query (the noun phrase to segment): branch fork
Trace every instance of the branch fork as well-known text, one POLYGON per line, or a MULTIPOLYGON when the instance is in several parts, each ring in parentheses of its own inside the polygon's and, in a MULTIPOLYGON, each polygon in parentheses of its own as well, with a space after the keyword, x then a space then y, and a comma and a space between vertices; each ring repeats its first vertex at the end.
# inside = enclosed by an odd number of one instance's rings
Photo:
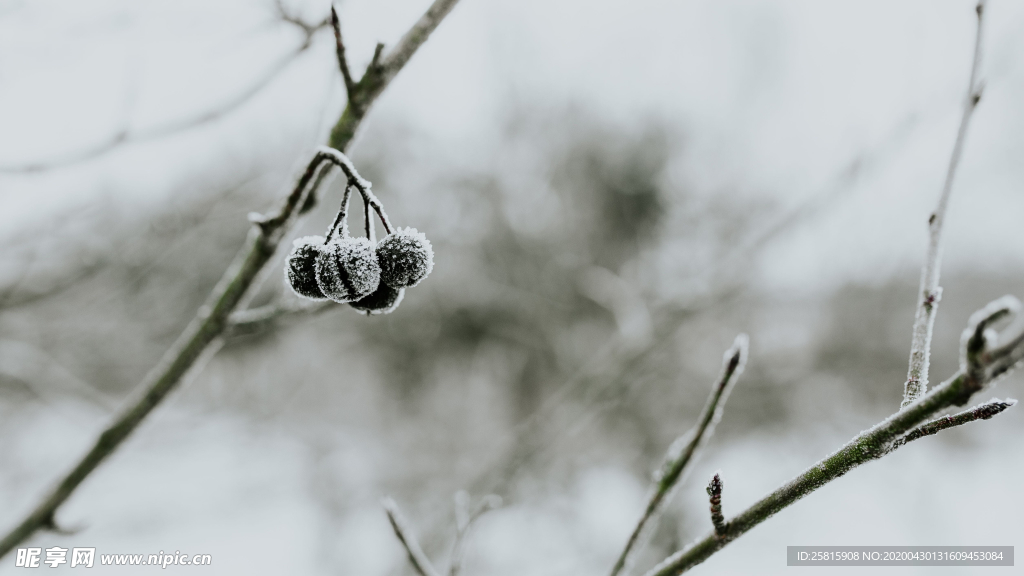
MULTIPOLYGON (((483 497, 476 505, 472 507, 470 496, 464 491, 459 491, 455 496, 456 536, 453 545, 448 576, 460 576, 466 549, 466 541, 471 527, 476 520, 485 513, 501 506, 502 499, 494 494, 483 497)), ((441 576, 440 572, 436 569, 423 551, 411 530, 408 522, 402 514, 394 500, 385 496, 382 503, 396 536, 405 549, 411 565, 420 576, 441 576)))
MULTIPOLYGON (((237 311, 246 307, 280 244, 300 216, 315 206, 317 189, 339 168, 346 175, 350 186, 355 186, 381 218, 386 228, 390 226, 382 207, 370 189, 370 183, 361 178, 343 152, 350 144, 366 110, 357 115, 351 113, 351 102, 339 119, 326 147, 319 148, 293 188, 276 209, 267 215, 254 213, 249 216, 254 225, 240 250, 195 316, 168 351, 146 376, 121 411, 98 437, 90 449, 46 494, 31 512, 0 540, 0 558, 39 531, 54 526, 57 511, 87 477, 120 446, 142 422, 188 375, 193 373, 218 350, 226 332, 235 326, 232 320, 237 311)), ((436 0, 381 64, 386 71, 385 80, 363 95, 365 105, 372 103, 454 6, 458 0, 436 0)))

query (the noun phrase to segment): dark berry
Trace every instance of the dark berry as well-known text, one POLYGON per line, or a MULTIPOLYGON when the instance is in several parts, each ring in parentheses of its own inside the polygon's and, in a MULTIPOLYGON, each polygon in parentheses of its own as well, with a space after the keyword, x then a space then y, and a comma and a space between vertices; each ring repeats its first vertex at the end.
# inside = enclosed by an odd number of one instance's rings
POLYGON ((414 228, 399 229, 383 238, 377 245, 376 254, 381 271, 381 281, 394 288, 402 288, 415 286, 430 274, 433 267, 433 252, 431 244, 424 234, 419 232, 414 228))
POLYGON ((388 314, 392 312, 396 309, 403 299, 405 290, 402 288, 397 289, 381 282, 376 291, 361 299, 348 304, 360 312, 364 312, 368 315, 388 314))
POLYGON ((323 246, 325 238, 321 236, 309 236, 297 239, 293 243, 293 249, 288 257, 287 264, 285 268, 286 277, 290 287, 298 296, 315 300, 327 300, 316 279, 315 262, 323 246))
POLYGON ((375 257, 373 245, 365 238, 346 237, 334 239, 321 249, 315 265, 315 273, 317 284, 326 297, 336 302, 349 302, 357 300, 372 293, 378 287, 380 278, 380 267, 375 257))

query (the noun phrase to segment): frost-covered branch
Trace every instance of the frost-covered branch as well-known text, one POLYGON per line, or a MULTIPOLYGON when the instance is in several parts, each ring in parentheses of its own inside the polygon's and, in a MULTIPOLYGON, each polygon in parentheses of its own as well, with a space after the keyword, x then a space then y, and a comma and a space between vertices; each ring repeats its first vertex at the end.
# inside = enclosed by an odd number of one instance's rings
POLYGON ((722 372, 710 394, 695 426, 685 434, 676 439, 668 451, 660 469, 656 474, 647 506, 611 571, 611 576, 628 573, 636 554, 642 550, 657 524, 658 519, 679 485, 689 471, 691 464, 696 461, 702 447, 713 434, 715 426, 721 418, 730 392, 744 369, 748 354, 748 336, 740 333, 736 338, 732 347, 724 354, 722 372))
POLYGON ((311 24, 288 14, 278 4, 280 19, 299 28, 305 34, 302 43, 293 50, 283 56, 268 68, 256 81, 229 100, 193 117, 164 124, 141 130, 131 130, 127 125, 105 140, 91 146, 57 157, 41 161, 15 165, 0 166, 0 173, 36 173, 64 167, 92 160, 108 153, 124 145, 160 139, 213 122, 227 115, 249 101, 276 79, 289 65, 311 47, 313 38, 317 32, 330 24, 329 20, 311 24))
POLYGON ((371 105, 445 17, 457 5, 458 0, 436 0, 425 13, 399 41, 397 45, 386 55, 382 57, 383 45, 379 43, 370 64, 359 81, 355 83, 344 112, 332 130, 328 144, 335 148, 344 149, 339 143, 351 141, 359 124, 371 105))
POLYGON ((320 151, 311 161, 291 192, 272 215, 253 219, 258 220, 245 245, 190 324, 139 386, 134 397, 99 437, 91 449, 24 520, 0 541, 0 558, 39 529, 53 525, 55 512, 71 495, 81 482, 112 454, 153 409, 173 390, 193 367, 218 349, 221 335, 228 326, 228 317, 250 293, 249 289, 298 216, 298 209, 312 192, 314 178, 334 156, 320 151))
POLYGON ((937 207, 929 219, 929 240, 927 252, 922 269, 916 314, 912 332, 912 342, 907 379, 905 383, 901 407, 905 407, 925 393, 928 386, 930 351, 934 322, 942 291, 939 284, 942 250, 942 233, 953 182, 961 157, 968 126, 982 94, 982 87, 977 78, 980 69, 984 10, 984 0, 980 0, 976 7, 977 27, 971 71, 960 124, 950 159, 943 187, 937 207))
POLYGON ((891 451, 912 441, 928 436, 934 435, 943 430, 979 420, 986 420, 991 418, 1017 403, 1016 399, 1001 400, 994 398, 989 401, 953 415, 947 415, 923 424, 892 444, 891 451))
MULTIPOLYGON (((241 249, 194 318, 159 362, 141 382, 135 395, 98 438, 92 447, 29 514, 0 541, 0 558, 41 529, 54 525, 56 512, 75 490, 138 426, 143 420, 181 381, 189 372, 197 369, 218 350, 224 334, 231 326, 230 317, 240 308, 244 308, 264 270, 300 215, 315 205, 316 189, 329 177, 330 165, 339 167, 349 180, 371 203, 374 199, 368 183, 360 177, 341 151, 347 148, 363 116, 351 116, 351 101, 337 124, 345 129, 331 133, 330 147, 320 148, 284 201, 269 215, 249 215, 255 225, 241 249)), ((425 18, 430 24, 425 34, 429 34, 454 4, 454 0, 438 0, 413 29, 421 31, 425 18), (448 7, 438 16, 437 9, 439 5, 448 7)), ((419 32, 418 41, 408 41, 408 33, 400 45, 409 54, 390 64, 390 77, 394 76, 427 37, 419 32)), ((385 82, 364 97, 367 106, 384 90, 385 82)), ((385 225, 389 225, 381 208, 378 213, 385 225)))
POLYGON ((709 499, 709 508, 712 524, 717 535, 721 535, 725 533, 727 529, 722 511, 722 504, 721 504, 723 488, 723 484, 720 471, 714 473, 706 489, 709 499))
POLYGON ((396 502, 390 498, 383 498, 382 503, 395 534, 407 552, 408 558, 414 569, 422 576, 440 576, 417 542, 406 520, 399 510, 396 502))
POLYGON ((949 408, 966 404, 974 394, 1024 361, 1024 331, 1007 338, 1005 344, 999 344, 1001 337, 987 328, 992 321, 1017 313, 1021 306, 1015 298, 1007 296, 995 301, 973 315, 962 339, 960 370, 948 379, 885 420, 862 432, 846 444, 727 522, 724 534, 714 531, 671 556, 648 572, 646 576, 675 576, 692 568, 755 526, 824 485, 840 477, 854 468, 890 453, 898 446, 949 427, 980 419, 990 418, 1016 402, 993 401, 946 419, 930 420, 949 408))

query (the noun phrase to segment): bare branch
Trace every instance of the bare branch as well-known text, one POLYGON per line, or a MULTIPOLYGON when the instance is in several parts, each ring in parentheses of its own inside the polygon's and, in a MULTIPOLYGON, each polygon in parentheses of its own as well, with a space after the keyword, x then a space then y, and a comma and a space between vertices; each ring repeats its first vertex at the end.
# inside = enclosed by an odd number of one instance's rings
POLYGON ((748 338, 746 334, 739 334, 732 347, 724 354, 722 372, 711 392, 696 425, 688 432, 675 440, 670 448, 659 471, 655 476, 655 482, 645 510, 611 571, 611 576, 628 573, 636 554, 642 550, 657 524, 658 519, 679 485, 689 471, 690 465, 696 461, 702 447, 713 434, 715 426, 722 416, 730 392, 744 369, 748 354, 748 338))
POLYGON ((168 123, 143 130, 131 130, 126 126, 104 141, 83 149, 56 158, 19 165, 0 166, 0 173, 35 173, 70 166, 98 158, 124 145, 160 139, 213 122, 229 114, 249 101, 276 79, 292 62, 310 48, 314 34, 330 23, 309 24, 281 12, 282 20, 298 26, 302 29, 305 35, 302 44, 284 56, 271 66, 251 85, 229 100, 194 117, 168 123))
POLYGON ((456 4, 459 0, 436 0, 425 13, 401 39, 392 51, 382 58, 383 44, 378 44, 371 62, 366 71, 356 85, 341 117, 332 129, 328 145, 344 151, 344 146, 353 139, 359 124, 371 105, 456 4))
POLYGON ((336 53, 338 62, 346 89, 347 98, 351 100, 355 91, 355 83, 351 75, 345 52, 345 47, 343 42, 340 21, 335 7, 332 3, 331 10, 331 23, 334 33, 336 44, 336 53))
POLYGON ((929 243, 921 275, 916 314, 912 334, 912 341, 907 380, 904 386, 904 393, 901 407, 907 406, 926 392, 928 385, 931 343, 935 316, 942 292, 939 282, 941 265, 943 228, 954 179, 962 153, 968 127, 981 96, 982 88, 977 79, 981 61, 984 4, 984 0, 980 0, 976 7, 977 26, 972 66, 960 124, 950 159, 944 184, 937 207, 929 219, 929 243))
MULTIPOLYGON (((817 213, 850 193, 857 181, 857 175, 880 163, 891 156, 890 150, 901 142, 914 124, 911 118, 900 123, 885 140, 885 145, 869 152, 863 152, 853 159, 845 168, 835 175, 831 188, 811 198, 764 231, 753 235, 716 263, 708 276, 708 282, 715 282, 727 270, 732 270, 748 263, 750 258, 762 251, 784 232, 801 225, 817 213)), ((283 295, 274 302, 254 310, 253 314, 239 313, 233 322, 237 334, 255 333, 273 326, 280 317, 317 314, 333 308, 324 304, 305 306, 295 305, 287 295, 283 295)), ((679 314, 664 311, 652 315, 663 328, 659 333, 664 335, 673 332, 687 318, 691 317, 690 313, 679 314)), ((638 359, 663 343, 665 339, 653 338, 643 350, 631 350, 638 359)), ((603 356, 606 352, 599 352, 594 356, 603 356)))
POLYGON ((459 491, 455 496, 456 520, 456 537, 453 545, 449 570, 449 576, 460 576, 466 551, 466 544, 470 530, 474 522, 485 513, 501 506, 503 500, 498 496, 493 494, 482 498, 475 508, 470 508, 470 496, 464 491, 459 491))
POLYGON ((331 25, 331 18, 328 17, 316 23, 310 23, 295 15, 288 11, 281 0, 275 0, 275 6, 279 19, 296 26, 304 32, 305 36, 305 40, 303 46, 308 47, 311 42, 313 37, 318 31, 331 25))
POLYGON ((721 472, 717 470, 712 477, 706 489, 709 498, 711 519, 716 535, 723 535, 727 529, 722 512, 722 507, 721 503, 723 487, 723 483, 720 476, 721 472))
MULTIPOLYGON (((725 532, 721 534, 713 532, 676 553, 648 572, 646 576, 675 576, 692 568, 749 530, 800 499, 856 467, 890 453, 896 446, 952 426, 979 419, 989 418, 1015 403, 994 401, 951 417, 951 422, 944 418, 928 421, 949 408, 966 404, 974 394, 1024 360, 1024 335, 1018 335, 1003 346, 989 350, 983 347, 974 357, 975 366, 963 365, 959 371, 912 403, 854 438, 837 450, 727 522, 725 532)), ((981 310, 971 318, 990 318, 999 311, 1003 298, 981 310)), ((969 326, 965 333, 977 334, 977 326, 969 326)))
POLYGON ((395 48, 389 53, 381 64, 389 81, 402 68, 454 7, 459 0, 436 0, 425 13, 399 41, 395 48))
POLYGON ((382 502, 395 534, 406 550, 410 562, 415 570, 422 576, 440 576, 423 551, 409 528, 408 523, 398 508, 397 504, 392 498, 384 498, 382 502))
POLYGON ((986 420, 991 418, 1017 403, 1016 399, 1001 400, 994 398, 992 400, 956 414, 944 416, 926 423, 913 430, 892 444, 891 451, 917 439, 936 434, 943 430, 979 420, 986 420))

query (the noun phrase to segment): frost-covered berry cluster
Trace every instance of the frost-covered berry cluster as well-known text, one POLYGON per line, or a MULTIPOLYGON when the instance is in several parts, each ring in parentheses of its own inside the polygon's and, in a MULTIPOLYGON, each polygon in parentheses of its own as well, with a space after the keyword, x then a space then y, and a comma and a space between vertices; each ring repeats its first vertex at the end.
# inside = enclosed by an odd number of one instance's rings
POLYGON ((289 285, 296 295, 313 300, 328 300, 348 304, 360 312, 367 314, 386 314, 395 310, 403 299, 405 290, 418 284, 429 275, 433 268, 433 251, 427 236, 413 228, 393 229, 380 203, 367 187, 351 179, 345 193, 339 213, 325 236, 308 236, 295 240, 285 268, 285 274, 289 285), (366 237, 353 237, 349 235, 347 220, 349 198, 353 187, 359 191, 363 199, 366 222, 366 237), (371 213, 371 207, 376 213, 388 234, 379 242, 375 242, 371 213))

